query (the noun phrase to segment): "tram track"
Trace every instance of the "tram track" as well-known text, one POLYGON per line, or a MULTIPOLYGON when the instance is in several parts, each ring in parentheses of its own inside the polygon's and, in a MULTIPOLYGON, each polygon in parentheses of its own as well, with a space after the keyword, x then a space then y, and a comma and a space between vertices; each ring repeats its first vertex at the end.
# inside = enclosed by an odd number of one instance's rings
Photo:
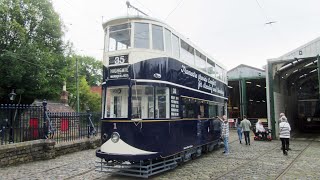
POLYGON ((279 176, 277 176, 276 180, 278 180, 282 179, 283 176, 290 170, 293 165, 301 156, 310 146, 314 141, 315 140, 309 141, 309 144, 300 152, 298 156, 296 156, 292 162, 287 167, 279 176))
MULTIPOLYGON (((64 180, 68 180, 81 176, 91 172, 95 170, 97 168, 93 167, 95 168, 90 168, 90 169, 74 175, 70 176, 66 178, 64 178, 64 180)), ((94 180, 98 180, 102 178, 103 176, 103 175, 100 177, 93 178, 94 180)), ((234 140, 230 142, 228 143, 230 144, 235 142, 238 140, 234 140)), ((57 166, 56 168, 58 168, 57 166)))
POLYGON ((69 176, 71 177, 64 178, 64 180, 69 180, 76 177, 81 176, 95 170, 95 166, 94 168, 90 168, 90 169, 75 175, 69 176))
MULTIPOLYGON (((267 153, 276 149, 280 147, 279 146, 275 146, 274 148, 264 151, 262 151, 264 152, 257 155, 257 156, 249 161, 229 170, 221 175, 217 177, 209 177, 213 179, 218 179, 222 178, 228 174, 231 173, 236 170, 240 168, 239 167, 243 168, 245 166, 253 162, 258 161, 256 160, 262 156, 266 155, 267 153)), ((274 179, 278 180, 282 179, 282 178, 291 168, 295 163, 302 155, 310 146, 315 140, 309 140, 309 142, 307 146, 303 148, 303 150, 296 156, 292 162, 290 162, 289 166, 288 166, 274 179)), ((235 140, 230 143, 230 144, 236 141, 238 140, 235 140)))
MULTIPOLYGON (((236 167, 231 169, 232 170, 229 170, 221 175, 217 177, 211 177, 209 178, 217 179, 221 178, 232 172, 233 172, 238 169, 240 168, 238 167, 243 167, 253 162, 257 161, 257 159, 264 155, 268 153, 269 151, 274 150, 277 148, 278 148, 280 147, 276 146, 275 147, 270 150, 271 149, 264 151, 263 152, 263 153, 258 154, 256 157, 250 160, 249 161, 239 165, 239 166, 236 167)), ((235 141, 237 141, 236 139, 235 141)))

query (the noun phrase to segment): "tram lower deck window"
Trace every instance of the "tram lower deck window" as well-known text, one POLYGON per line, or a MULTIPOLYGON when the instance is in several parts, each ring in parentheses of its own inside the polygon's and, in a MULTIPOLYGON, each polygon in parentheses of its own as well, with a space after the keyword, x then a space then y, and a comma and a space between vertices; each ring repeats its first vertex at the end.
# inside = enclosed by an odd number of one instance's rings
POLYGON ((132 86, 132 97, 131 101, 132 109, 132 113, 131 115, 133 119, 143 119, 154 118, 154 97, 153 88, 152 86, 148 86, 136 85, 137 86, 132 86))
POLYGON ((107 92, 105 97, 106 99, 104 117, 109 118, 127 118, 128 116, 128 87, 109 87, 111 88, 107 88, 107 92))
POLYGON ((132 112, 131 117, 134 119, 143 119, 164 118, 169 118, 169 88, 165 87, 158 87, 139 85, 136 85, 132 86, 132 95, 131 102, 132 112))
POLYGON ((209 116, 209 105, 208 103, 201 100, 194 99, 190 98, 182 98, 182 110, 183 118, 208 118, 209 116))

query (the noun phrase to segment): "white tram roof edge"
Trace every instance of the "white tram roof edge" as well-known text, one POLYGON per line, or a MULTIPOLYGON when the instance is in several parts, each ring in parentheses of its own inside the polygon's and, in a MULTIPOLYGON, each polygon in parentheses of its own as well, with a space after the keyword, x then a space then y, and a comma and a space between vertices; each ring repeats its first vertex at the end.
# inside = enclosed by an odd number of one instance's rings
POLYGON ((160 24, 164 27, 168 29, 174 34, 176 35, 181 39, 186 42, 198 51, 205 55, 205 56, 218 65, 226 71, 227 71, 226 67, 218 60, 214 58, 207 53, 205 53, 202 49, 197 46, 187 38, 181 34, 179 33, 170 26, 161 20, 155 18, 144 16, 120 16, 120 17, 109 19, 111 20, 108 20, 102 24, 104 30, 105 30, 107 26, 117 25, 131 21, 138 20, 144 20, 156 22, 160 24))

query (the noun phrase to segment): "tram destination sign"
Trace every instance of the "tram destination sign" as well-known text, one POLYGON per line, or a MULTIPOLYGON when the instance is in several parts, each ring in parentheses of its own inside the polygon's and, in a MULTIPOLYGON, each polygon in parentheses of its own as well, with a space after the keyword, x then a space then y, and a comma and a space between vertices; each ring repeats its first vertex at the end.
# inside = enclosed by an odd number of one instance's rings
POLYGON ((109 65, 119 65, 123 64, 128 63, 128 55, 118 55, 120 56, 115 56, 109 57, 109 65))
POLYGON ((123 65, 121 66, 113 67, 109 67, 109 79, 125 79, 129 77, 129 65, 123 65))

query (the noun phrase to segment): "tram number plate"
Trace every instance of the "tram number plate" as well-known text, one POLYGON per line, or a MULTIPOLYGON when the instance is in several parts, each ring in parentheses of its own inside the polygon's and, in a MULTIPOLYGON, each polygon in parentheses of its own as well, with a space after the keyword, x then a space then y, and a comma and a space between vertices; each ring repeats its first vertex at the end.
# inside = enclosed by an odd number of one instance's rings
POLYGON ((121 56, 117 56, 109 57, 109 65, 118 65, 128 63, 128 55, 119 55, 121 56))

